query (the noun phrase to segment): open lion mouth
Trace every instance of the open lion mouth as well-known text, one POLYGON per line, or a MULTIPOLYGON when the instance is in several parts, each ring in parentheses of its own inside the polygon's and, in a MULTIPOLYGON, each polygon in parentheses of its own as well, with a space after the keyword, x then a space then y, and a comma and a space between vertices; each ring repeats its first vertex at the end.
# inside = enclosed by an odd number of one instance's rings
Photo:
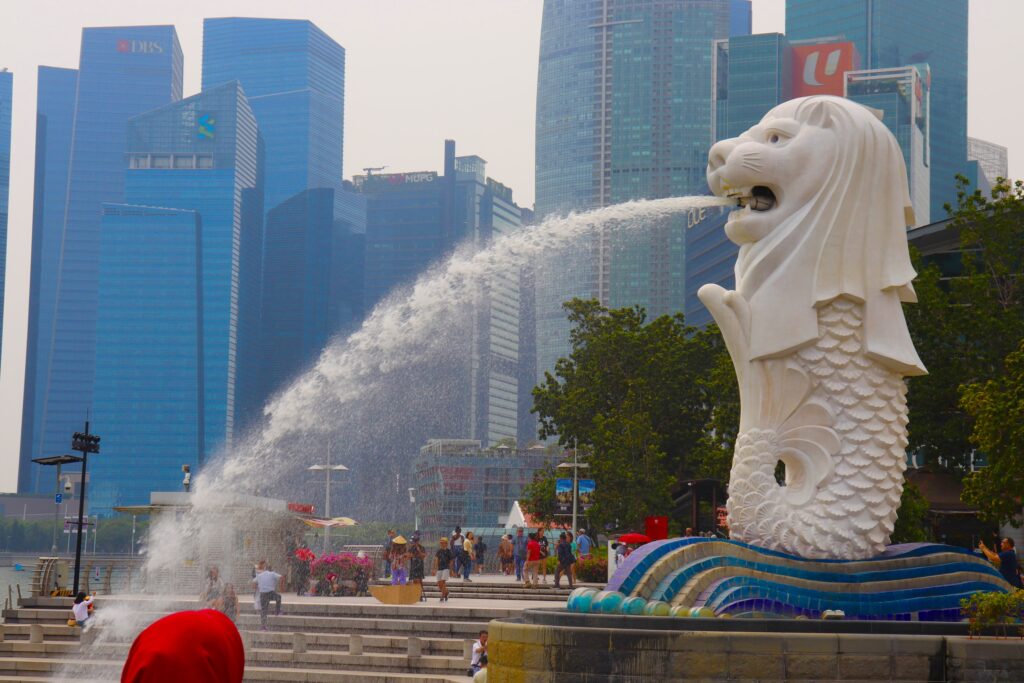
POLYGON ((740 206, 748 207, 753 211, 761 212, 768 211, 774 208, 777 203, 777 199, 773 191, 769 188, 765 186, 754 186, 747 192, 743 192, 739 193, 737 198, 740 206))

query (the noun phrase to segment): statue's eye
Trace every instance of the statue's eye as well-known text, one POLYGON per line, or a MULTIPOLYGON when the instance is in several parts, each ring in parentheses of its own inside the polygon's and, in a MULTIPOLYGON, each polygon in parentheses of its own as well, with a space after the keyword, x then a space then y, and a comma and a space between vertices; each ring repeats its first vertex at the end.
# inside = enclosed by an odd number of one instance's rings
POLYGON ((777 133, 771 133, 768 138, 768 142, 772 144, 777 144, 782 140, 781 136, 777 133))

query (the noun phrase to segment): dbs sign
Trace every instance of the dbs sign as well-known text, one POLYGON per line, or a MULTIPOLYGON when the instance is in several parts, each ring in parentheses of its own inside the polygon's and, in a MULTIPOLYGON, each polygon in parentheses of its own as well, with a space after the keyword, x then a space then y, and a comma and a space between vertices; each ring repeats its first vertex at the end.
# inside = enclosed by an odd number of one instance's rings
POLYGON ((799 97, 824 94, 840 96, 844 94, 844 73, 858 68, 857 50, 852 42, 839 43, 793 46, 792 51, 792 62, 793 68, 792 81, 793 97, 799 97))

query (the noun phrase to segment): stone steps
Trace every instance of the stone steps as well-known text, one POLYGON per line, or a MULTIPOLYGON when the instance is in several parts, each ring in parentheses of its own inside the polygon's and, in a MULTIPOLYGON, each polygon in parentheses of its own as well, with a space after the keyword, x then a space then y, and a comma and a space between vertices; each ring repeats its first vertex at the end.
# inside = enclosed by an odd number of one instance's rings
MULTIPOLYGON (((238 625, 246 647, 246 681, 373 683, 439 683, 464 680, 470 644, 492 619, 515 617, 530 603, 516 596, 508 606, 485 593, 461 606, 454 598, 446 604, 383 605, 367 599, 326 600, 285 598, 283 615, 269 617, 269 631, 259 631, 259 618, 250 603, 241 605, 238 625)), ((46 599, 25 602, 23 607, 5 611, 4 637, 0 644, 0 681, 51 681, 60 675, 80 681, 117 679, 131 642, 106 638, 98 623, 85 632, 86 645, 81 643, 82 629, 66 626, 71 602, 65 599, 46 599), (42 642, 30 642, 30 631, 42 636, 42 642)), ((171 610, 196 609, 196 600, 159 601, 140 596, 102 596, 97 601, 97 610, 129 605, 135 613, 157 618, 171 610)))

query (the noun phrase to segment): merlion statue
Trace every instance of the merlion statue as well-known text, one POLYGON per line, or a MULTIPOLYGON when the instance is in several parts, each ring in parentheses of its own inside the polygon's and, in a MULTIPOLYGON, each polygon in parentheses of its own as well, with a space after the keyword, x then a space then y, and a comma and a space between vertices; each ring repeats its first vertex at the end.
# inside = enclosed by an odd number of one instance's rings
POLYGON ((740 247, 735 268, 735 292, 708 283, 698 293, 720 326, 740 384, 741 415, 729 486, 728 517, 732 538, 808 558, 865 559, 884 551, 894 526, 902 490, 908 422, 904 376, 927 374, 908 333, 900 302, 916 302, 905 228, 913 222, 903 155, 894 137, 868 108, 837 96, 814 96, 781 103, 740 137, 715 143, 709 154, 708 181, 715 195, 736 197, 743 208, 732 212, 725 227, 726 235, 740 247), (785 463, 785 485, 776 482, 777 462, 785 463))

